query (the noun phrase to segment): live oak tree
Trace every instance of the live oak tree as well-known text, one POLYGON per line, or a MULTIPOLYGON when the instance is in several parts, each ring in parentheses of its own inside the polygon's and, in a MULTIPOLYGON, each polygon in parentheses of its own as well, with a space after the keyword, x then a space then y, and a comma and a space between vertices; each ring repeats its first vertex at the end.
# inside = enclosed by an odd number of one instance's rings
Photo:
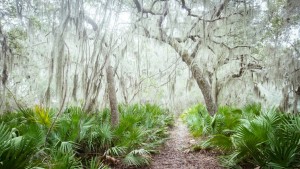
MULTIPOLYGON (((217 91, 219 90, 216 85, 212 89, 212 80, 215 72, 210 72, 208 76, 203 70, 197 62, 197 57, 201 57, 201 53, 199 53, 199 49, 204 47, 211 51, 215 55, 221 55, 215 53, 215 45, 218 48, 226 48, 230 50, 238 48, 249 48, 249 45, 242 44, 238 44, 234 46, 230 46, 225 42, 216 40, 216 36, 229 39, 232 35, 232 31, 219 31, 224 34, 219 36, 218 28, 223 27, 226 29, 227 22, 234 22, 232 24, 239 21, 230 19, 235 18, 242 19, 242 15, 248 15, 248 9, 241 8, 239 3, 237 2, 236 8, 232 10, 228 6, 236 2, 230 2, 229 0, 225 0, 220 3, 211 4, 205 1, 201 2, 191 2, 187 4, 185 0, 177 1, 173 1, 157 0, 145 3, 140 3, 143 1, 133 0, 134 3, 139 15, 137 23, 138 27, 141 26, 144 32, 144 36, 158 40, 168 44, 178 53, 189 68, 201 91, 208 111, 211 115, 215 114, 217 110, 217 91), (150 30, 142 25, 149 20, 154 23, 154 21, 150 19, 152 17, 157 19, 156 30, 150 30)), ((236 44, 234 41, 230 44, 236 44)), ((239 36, 238 31, 236 36, 239 36)), ((241 70, 244 68, 241 65, 241 70)), ((262 68, 259 65, 258 68, 262 68)))
MULTIPOLYGON (((282 74, 290 74, 290 77, 298 78, 297 73, 287 73, 290 72, 297 72, 299 60, 298 57, 289 56, 284 58, 294 63, 292 70, 274 68, 276 71, 270 71, 267 65, 274 63, 272 57, 271 53, 257 53, 255 52, 275 45, 275 50, 278 54, 287 49, 284 45, 278 43, 286 41, 281 39, 282 35, 292 33, 286 28, 293 28, 294 25, 299 25, 299 17, 295 16, 292 11, 299 9, 299 3, 292 1, 267 1, 262 4, 260 4, 255 1, 236 1, 232 0, 214 1, 191 1, 179 0, 175 1, 167 0, 157 0, 149 1, 131 0, 137 11, 134 28, 138 30, 136 33, 148 38, 163 42, 173 48, 187 65, 192 73, 203 95, 208 110, 212 115, 217 111, 217 107, 219 94, 222 89, 229 85, 231 81, 242 81, 249 89, 253 88, 253 94, 260 100, 265 102, 271 98, 266 98, 267 93, 262 94, 262 85, 268 86, 268 81, 265 80, 267 76, 275 76, 272 85, 276 86, 275 88, 280 89, 282 85, 279 83, 287 83, 283 77, 276 77, 275 72, 279 72, 282 74), (205 50, 210 52, 208 56, 213 63, 208 66, 204 64, 200 63, 205 56, 205 50), (231 65, 232 70, 230 74, 220 76, 221 72, 226 65, 231 65), (275 37, 273 42, 272 34, 275 37)), ((297 111, 297 93, 294 95, 294 111, 297 111)), ((297 85, 291 85, 295 86, 287 91, 297 92, 297 85)), ((247 97, 241 93, 240 96, 236 96, 235 103, 241 97, 247 97)), ((281 55, 274 54, 280 60, 284 60, 281 55)), ((292 80, 293 84, 298 84, 299 80, 292 80)), ((291 40, 286 38, 288 44, 291 40)))

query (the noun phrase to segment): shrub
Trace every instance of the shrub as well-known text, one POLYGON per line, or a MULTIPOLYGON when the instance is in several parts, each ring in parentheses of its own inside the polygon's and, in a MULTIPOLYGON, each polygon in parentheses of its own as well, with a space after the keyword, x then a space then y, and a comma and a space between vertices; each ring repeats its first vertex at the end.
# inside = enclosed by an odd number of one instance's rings
POLYGON ((54 168, 81 168, 85 167, 96 168, 107 168, 106 164, 113 164, 116 162, 121 162, 126 166, 140 166, 149 164, 151 153, 156 152, 157 147, 163 143, 167 136, 168 126, 173 124, 173 118, 168 111, 160 108, 159 106, 150 104, 142 105, 135 104, 130 106, 124 105, 119 105, 120 117, 120 125, 113 129, 110 124, 110 113, 109 109, 88 114, 79 107, 69 107, 63 112, 54 125, 53 129, 48 133, 50 127, 54 117, 54 109, 47 109, 37 106, 33 108, 22 109, 17 112, 10 113, 0 116, 0 155, 0 168, 30 168, 35 167, 54 168))
POLYGON ((233 164, 244 160, 256 165, 263 167, 272 168, 296 168, 300 166, 300 140, 299 123, 297 123, 299 116, 292 116, 278 112, 274 110, 270 110, 269 112, 263 113, 252 120, 245 120, 244 123, 240 125, 236 132, 232 137, 235 148, 234 152, 231 154, 236 154, 235 158, 231 158, 233 164))
POLYGON ((226 155, 220 157, 221 164, 222 164, 226 167, 238 167, 238 164, 245 163, 249 163, 255 166, 259 166, 263 168, 298 168, 300 165, 300 115, 291 115, 279 112, 274 109, 263 112, 259 104, 246 105, 243 109, 237 109, 229 107, 221 107, 215 116, 211 117, 210 123, 203 123, 204 119, 209 119, 207 111, 203 111, 203 106, 198 105, 184 113, 182 116, 189 127, 190 131, 193 133, 200 133, 205 137, 205 141, 199 143, 201 148, 212 148, 222 150, 226 155))

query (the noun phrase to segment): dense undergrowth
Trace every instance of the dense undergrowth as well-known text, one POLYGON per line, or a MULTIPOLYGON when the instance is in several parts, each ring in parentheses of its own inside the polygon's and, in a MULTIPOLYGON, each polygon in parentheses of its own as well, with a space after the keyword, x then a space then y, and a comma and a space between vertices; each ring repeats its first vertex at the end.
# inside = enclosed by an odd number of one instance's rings
POLYGON ((218 112, 213 116, 209 115, 204 106, 198 105, 189 109, 184 113, 181 116, 186 124, 187 124, 192 135, 196 137, 201 137, 201 141, 194 148, 195 150, 204 149, 212 149, 221 151, 220 162, 222 166, 233 168, 240 168, 251 165, 254 169, 257 165, 261 168, 300 168, 300 116, 280 112, 274 109, 263 111, 260 105, 256 104, 252 104, 240 109, 227 106, 220 107, 218 112))
POLYGON ((129 106, 119 105, 120 117, 120 123, 116 128, 112 128, 110 124, 110 111, 107 109, 92 113, 83 112, 81 108, 77 107, 71 107, 66 109, 54 124, 53 129, 49 131, 54 120, 56 111, 52 109, 47 109, 40 107, 22 109, 16 112, 8 113, 0 116, 0 169, 48 168, 51 169, 87 168, 91 169, 106 168, 110 165, 116 164, 126 166, 140 166, 149 164, 151 153, 155 153, 158 146, 162 144, 167 136, 168 126, 172 125, 173 119, 169 112, 157 106, 148 104, 144 105, 136 105, 129 106))

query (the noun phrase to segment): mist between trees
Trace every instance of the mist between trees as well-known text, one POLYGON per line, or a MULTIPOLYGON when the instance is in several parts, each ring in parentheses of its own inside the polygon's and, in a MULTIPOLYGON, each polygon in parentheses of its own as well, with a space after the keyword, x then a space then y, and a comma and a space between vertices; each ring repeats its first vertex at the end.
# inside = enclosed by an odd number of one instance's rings
POLYGON ((23 105, 41 104, 45 106, 62 108, 72 105, 82 105, 85 110, 90 111, 108 106, 109 100, 108 91, 113 92, 117 103, 151 102, 169 107, 174 110, 179 111, 195 103, 205 103, 210 114, 215 114, 219 104, 241 106, 255 101, 267 106, 276 106, 284 111, 299 112, 300 76, 300 21, 300 1, 296 0, 149 0, 54 0, 40 1, 5 0, 0 3, 0 48, 1 91, 0 109, 2 113, 23 105), (106 82, 113 79, 114 89, 106 82), (105 76, 112 72, 111 78, 105 76))

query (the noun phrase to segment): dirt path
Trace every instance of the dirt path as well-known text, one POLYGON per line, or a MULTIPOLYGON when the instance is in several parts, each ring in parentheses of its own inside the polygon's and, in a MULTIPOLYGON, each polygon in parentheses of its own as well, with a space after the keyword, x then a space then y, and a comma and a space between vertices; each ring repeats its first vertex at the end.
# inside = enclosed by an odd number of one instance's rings
POLYGON ((198 152, 189 152, 189 153, 185 151, 190 145, 192 139, 189 134, 188 130, 185 124, 179 119, 176 119, 175 125, 170 134, 170 139, 166 143, 164 147, 160 152, 160 153, 154 156, 150 167, 146 169, 216 169, 223 168, 218 165, 216 155, 210 153, 198 152))

